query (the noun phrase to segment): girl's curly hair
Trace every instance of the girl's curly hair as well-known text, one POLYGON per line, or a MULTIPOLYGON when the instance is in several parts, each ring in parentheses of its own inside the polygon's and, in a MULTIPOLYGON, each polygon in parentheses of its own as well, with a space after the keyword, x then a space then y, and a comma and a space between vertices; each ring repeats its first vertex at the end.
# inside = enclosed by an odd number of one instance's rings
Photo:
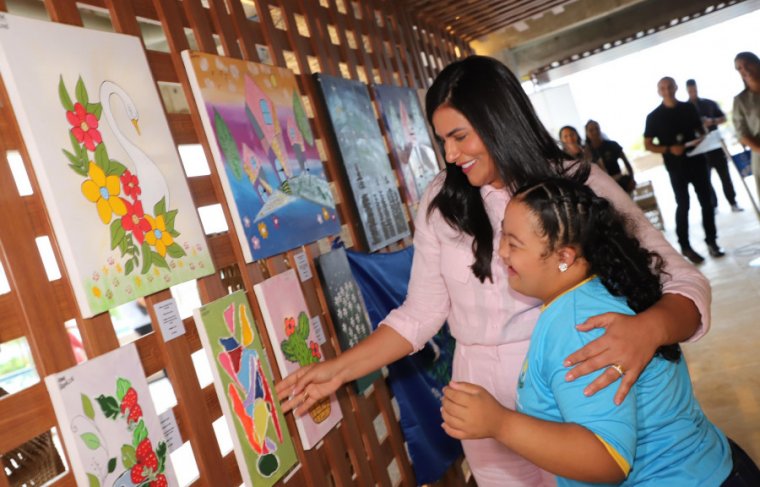
MULTIPOLYGON (((548 242, 547 254, 562 246, 575 246, 589 264, 591 274, 596 274, 611 294, 626 298, 628 306, 637 313, 647 309, 662 297, 661 277, 664 272, 664 262, 660 255, 643 247, 631 231, 628 220, 612 206, 608 200, 598 196, 586 185, 573 180, 557 178, 522 187, 515 193, 514 198, 525 204, 537 216, 542 231, 548 242)), ((675 361, 681 356, 678 344, 659 347, 657 354, 668 360, 675 361)))

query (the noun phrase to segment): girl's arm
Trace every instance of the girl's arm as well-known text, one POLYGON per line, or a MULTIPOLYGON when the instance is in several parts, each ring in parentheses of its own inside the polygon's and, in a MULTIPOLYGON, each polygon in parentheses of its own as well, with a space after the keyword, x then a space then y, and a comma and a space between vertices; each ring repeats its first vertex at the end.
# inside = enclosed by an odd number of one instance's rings
POLYGON ((539 467, 556 475, 585 482, 602 483, 618 483, 625 479, 629 470, 627 462, 620 457, 622 465, 617 462, 605 445, 594 433, 582 426, 572 423, 560 423, 538 419, 503 407, 483 388, 474 384, 453 382, 444 390, 443 409, 444 429, 450 436, 460 439, 493 438, 539 467))
MULTIPOLYGON (((587 183, 597 194, 610 200, 616 209, 629 217, 635 227, 635 234, 644 247, 661 255, 665 262, 665 270, 669 275, 663 277, 663 297, 653 306, 636 316, 627 316, 610 313, 591 318, 578 326, 579 330, 586 331, 596 328, 605 328, 605 334, 566 358, 565 366, 575 366, 567 373, 566 380, 572 380, 598 370, 606 368, 611 364, 620 364, 626 372, 615 396, 615 403, 620 404, 658 348, 663 345, 698 339, 709 330, 711 291, 709 282, 694 266, 689 263, 667 242, 661 231, 655 229, 628 195, 607 175, 593 167, 587 183)), ((611 384, 619 378, 617 372, 609 368, 583 391, 590 396, 611 384)))

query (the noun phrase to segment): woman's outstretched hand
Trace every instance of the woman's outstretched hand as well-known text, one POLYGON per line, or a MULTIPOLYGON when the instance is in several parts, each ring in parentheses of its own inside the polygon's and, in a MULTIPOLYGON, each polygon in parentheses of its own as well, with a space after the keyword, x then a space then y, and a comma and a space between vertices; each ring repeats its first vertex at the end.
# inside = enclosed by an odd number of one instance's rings
POLYGON ((335 392, 344 383, 340 376, 340 368, 336 362, 336 358, 304 367, 291 374, 276 385, 275 390, 281 402, 283 413, 293 410, 296 415, 304 414, 319 400, 335 392))
POLYGON ((611 365, 619 365, 623 373, 621 383, 615 395, 614 401, 617 405, 621 404, 634 384, 661 344, 659 335, 654 334, 641 315, 631 316, 615 313, 606 313, 591 318, 576 327, 580 331, 587 331, 597 328, 605 328, 604 335, 592 341, 566 358, 564 365, 572 368, 566 375, 566 380, 570 381, 598 370, 606 368, 605 372, 595 379, 584 391, 585 395, 590 396, 620 379, 620 372, 611 365))

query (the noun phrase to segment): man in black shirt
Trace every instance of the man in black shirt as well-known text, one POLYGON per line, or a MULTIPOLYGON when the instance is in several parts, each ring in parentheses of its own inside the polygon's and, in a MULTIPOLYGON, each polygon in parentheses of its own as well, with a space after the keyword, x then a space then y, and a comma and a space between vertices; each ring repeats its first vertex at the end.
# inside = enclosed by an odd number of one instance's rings
MULTIPOLYGON (((698 97, 698 91, 695 79, 689 79, 686 83, 687 91, 689 95, 689 102, 696 108, 706 130, 710 131, 714 131, 718 129, 718 125, 726 122, 726 116, 715 101, 698 97)), ((736 193, 733 186, 729 172, 728 163, 725 153, 721 148, 705 153, 709 165, 708 174, 713 167, 717 172, 720 178, 724 194, 731 207, 732 211, 737 212, 744 211, 736 202, 736 193)), ((716 194, 711 184, 711 199, 713 206, 717 208, 718 203, 716 194)))
POLYGON ((703 155, 688 157, 685 152, 696 144, 704 129, 700 118, 696 110, 691 104, 678 101, 675 97, 677 87, 675 81, 668 76, 658 81, 658 93, 663 99, 663 103, 647 116, 644 136, 646 149, 655 153, 663 154, 664 162, 669 175, 676 201, 676 232, 683 255, 694 263, 701 263, 705 259, 690 246, 688 228, 689 194, 688 188, 689 182, 693 185, 701 207, 705 239, 710 255, 714 257, 726 255, 717 244, 717 234, 713 209, 710 199, 710 189, 707 162, 703 155), (658 142, 654 143, 656 137, 658 142))

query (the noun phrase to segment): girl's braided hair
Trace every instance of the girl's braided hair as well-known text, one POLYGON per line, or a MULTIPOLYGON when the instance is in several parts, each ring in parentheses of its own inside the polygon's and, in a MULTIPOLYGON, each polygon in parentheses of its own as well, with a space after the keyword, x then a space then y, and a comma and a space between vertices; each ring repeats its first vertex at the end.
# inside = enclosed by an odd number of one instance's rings
MULTIPOLYGON (((663 260, 660 255, 643 247, 630 230, 628 220, 612 206, 608 200, 598 196, 586 185, 569 179, 554 178, 518 189, 513 198, 523 203, 537 216, 543 234, 547 239, 547 254, 560 247, 575 246, 589 264, 589 273, 598 275, 602 283, 612 295, 624 297, 633 311, 638 313, 647 309, 662 297, 661 275, 665 273, 663 260)), ((659 347, 657 354, 668 360, 675 361, 681 356, 678 344, 659 347)))

